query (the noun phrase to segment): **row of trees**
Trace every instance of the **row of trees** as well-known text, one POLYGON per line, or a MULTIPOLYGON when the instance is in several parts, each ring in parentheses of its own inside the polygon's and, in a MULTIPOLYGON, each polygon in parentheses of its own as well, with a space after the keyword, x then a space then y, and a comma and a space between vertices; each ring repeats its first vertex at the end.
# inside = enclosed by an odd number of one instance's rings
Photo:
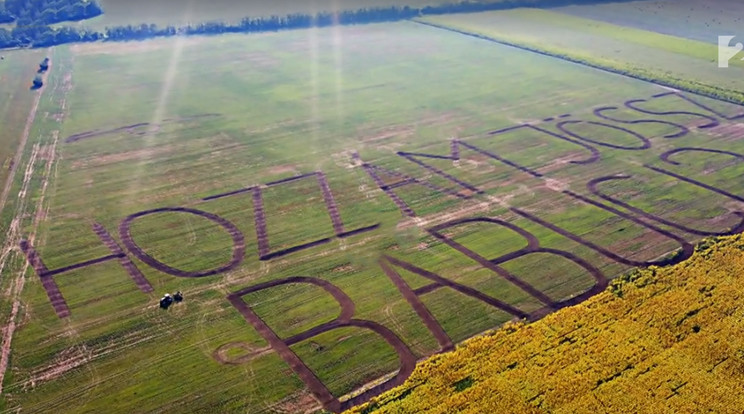
POLYGON ((159 28, 155 25, 124 26, 122 27, 107 28, 104 38, 111 41, 136 40, 154 37, 179 35, 195 35, 233 33, 263 32, 318 27, 326 27, 336 24, 349 25, 402 20, 407 19, 420 15, 420 10, 411 8, 405 7, 368 8, 356 10, 344 11, 337 14, 326 12, 322 12, 315 15, 303 14, 291 14, 284 16, 274 16, 254 18, 244 18, 240 22, 232 24, 219 21, 202 23, 180 27, 168 26, 164 28, 159 28))
MULTIPOLYGON (((26 24, 30 18, 34 23, 20 25, 21 19, 17 20, 17 27, 10 31, 0 28, 0 48, 21 47, 43 47, 74 42, 88 42, 100 40, 118 41, 137 40, 163 36, 261 32, 329 26, 334 24, 347 25, 397 21, 410 19, 417 16, 428 15, 473 12, 539 5, 546 6, 582 2, 587 0, 523 0, 467 1, 420 8, 394 6, 342 11, 338 13, 322 12, 314 15, 306 14, 297 14, 252 18, 246 18, 235 24, 220 22, 209 22, 177 27, 173 26, 161 27, 151 24, 131 25, 106 28, 105 33, 68 27, 57 29, 51 28, 47 25, 62 18, 67 20, 84 19, 100 14, 101 10, 96 1, 76 0, 6 0, 7 12, 15 16, 22 16, 26 24), (76 11, 72 18, 68 13, 60 14, 60 7, 65 8, 73 7, 76 11)), ((2 20, 2 8, 0 8, 0 23, 2 20)), ((590 0, 598 3, 604 0, 590 0)))
POLYGON ((0 3, 0 24, 13 22, 15 19, 13 15, 12 15, 5 9, 4 4, 0 3))
POLYGON ((40 25, 47 25, 67 21, 77 21, 91 18, 102 14, 103 12, 99 4, 94 0, 6 0, 0 7, 0 22, 16 22, 17 26, 40 25))
POLYGON ((31 47, 43 47, 65 43, 98 40, 104 38, 102 34, 86 30, 81 30, 70 27, 54 28, 48 26, 54 23, 87 19, 102 14, 102 9, 95 0, 6 0, 0 3, 0 23, 16 23, 12 29, 0 28, 0 48, 31 47))
POLYGON ((0 28, 0 48, 33 47, 45 47, 67 43, 80 42, 90 42, 103 39, 104 35, 97 32, 77 29, 72 27, 66 27, 54 29, 48 26, 28 26, 24 27, 17 27, 11 30, 0 28))

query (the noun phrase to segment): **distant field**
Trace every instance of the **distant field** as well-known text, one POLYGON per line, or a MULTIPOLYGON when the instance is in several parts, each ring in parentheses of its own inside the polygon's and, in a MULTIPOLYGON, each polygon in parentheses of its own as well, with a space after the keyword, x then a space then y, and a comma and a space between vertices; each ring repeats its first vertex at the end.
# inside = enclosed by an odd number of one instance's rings
POLYGON ((737 0, 720 0, 703 2, 692 0, 643 0, 641 1, 569 6, 553 9, 559 12, 612 23, 691 39, 716 44, 719 35, 741 35, 744 18, 744 3, 737 0))
POLYGON ((126 1, 102 0, 101 4, 104 10, 104 15, 77 24, 101 30, 107 27, 132 24, 152 23, 162 26, 214 21, 238 22, 245 17, 256 17, 297 13, 314 13, 319 11, 352 10, 367 7, 384 7, 394 5, 407 5, 415 7, 448 3, 444 0, 322 0, 305 1, 285 0, 257 1, 212 0, 208 2, 192 0, 138 0, 126 1))
POLYGON ((460 30, 491 36, 495 39, 530 45, 542 49, 576 56, 629 68, 636 68, 645 71, 707 85, 740 91, 744 91, 744 62, 734 58, 729 69, 720 69, 717 64, 718 54, 716 45, 624 26, 606 23, 547 10, 523 8, 503 11, 424 17, 423 21, 440 24, 460 30))
POLYGON ((54 49, 54 69, 42 97, 37 118, 13 192, 22 207, 11 214, 21 231, 5 241, 24 250, 1 264, 17 322, 9 367, 2 383, 3 409, 32 412, 117 410, 124 413, 175 410, 194 412, 296 412, 320 407, 318 400, 337 411, 361 387, 401 368, 400 383, 415 361, 513 319, 536 319, 601 291, 609 279, 633 267, 684 259, 691 254, 691 242, 708 235, 744 231, 741 175, 744 171, 743 108, 696 96, 676 94, 658 86, 417 23, 405 22, 249 35, 160 39, 140 42, 69 45, 54 49), (183 290, 187 300, 164 312, 156 305, 162 293, 183 290))

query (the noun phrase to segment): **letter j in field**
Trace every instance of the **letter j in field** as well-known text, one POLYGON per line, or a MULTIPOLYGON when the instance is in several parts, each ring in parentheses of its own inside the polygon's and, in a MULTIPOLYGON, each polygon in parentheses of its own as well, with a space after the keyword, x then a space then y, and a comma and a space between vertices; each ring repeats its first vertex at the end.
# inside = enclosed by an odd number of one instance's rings
MULTIPOLYGON (((728 68, 731 60, 744 49, 744 45, 740 42, 732 44, 736 36, 728 35, 720 35, 718 38, 718 68, 728 68)), ((742 57, 741 61, 744 61, 744 57, 742 57)))

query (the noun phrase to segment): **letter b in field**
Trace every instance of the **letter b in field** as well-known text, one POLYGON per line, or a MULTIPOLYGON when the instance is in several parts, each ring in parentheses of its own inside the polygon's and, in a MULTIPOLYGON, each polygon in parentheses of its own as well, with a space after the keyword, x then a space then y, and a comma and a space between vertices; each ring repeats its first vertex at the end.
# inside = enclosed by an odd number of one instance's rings
MULTIPOLYGON (((744 45, 740 42, 734 45, 730 45, 735 38, 735 36, 729 35, 723 36, 718 36, 718 68, 729 68, 729 62, 740 52, 744 49, 744 45)), ((744 58, 740 59, 744 61, 744 58)))
POLYGON ((230 302, 269 344, 300 378, 326 410, 336 413, 348 410, 352 407, 364 403, 373 397, 404 383, 415 369, 416 357, 404 342, 391 330, 377 322, 354 318, 355 305, 351 298, 338 287, 327 281, 318 278, 298 276, 266 282, 227 295, 230 302), (291 346, 330 331, 348 327, 361 328, 373 332, 386 341, 399 357, 399 370, 395 376, 373 386, 342 402, 330 392, 328 388, 291 348, 291 346), (290 284, 306 284, 318 286, 332 296, 341 308, 338 318, 287 338, 280 338, 277 334, 242 298, 248 294, 279 286, 290 284))

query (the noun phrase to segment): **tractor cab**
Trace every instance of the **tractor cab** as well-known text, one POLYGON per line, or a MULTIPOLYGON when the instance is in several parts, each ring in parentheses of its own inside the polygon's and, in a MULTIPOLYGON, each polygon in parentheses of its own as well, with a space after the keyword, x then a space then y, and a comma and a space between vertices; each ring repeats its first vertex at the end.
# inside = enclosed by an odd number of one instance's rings
POLYGON ((160 308, 164 309, 168 309, 174 301, 173 297, 168 293, 166 293, 160 300, 160 308))

